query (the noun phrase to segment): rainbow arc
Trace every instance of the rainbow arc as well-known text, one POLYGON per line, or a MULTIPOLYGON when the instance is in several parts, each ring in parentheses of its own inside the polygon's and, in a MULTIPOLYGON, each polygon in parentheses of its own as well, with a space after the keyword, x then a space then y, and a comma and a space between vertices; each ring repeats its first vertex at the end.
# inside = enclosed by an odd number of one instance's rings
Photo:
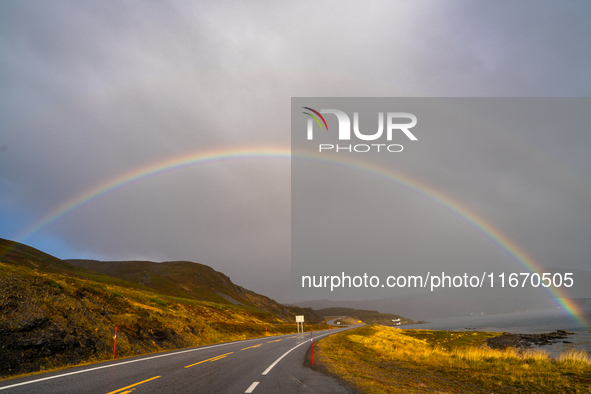
MULTIPOLYGON (((293 153, 289 147, 263 146, 259 147, 240 147, 194 152, 148 164, 116 176, 81 192, 56 207, 26 229, 15 239, 20 242, 80 207, 117 190, 148 178, 189 167, 217 162, 259 159, 282 159, 286 160, 301 159, 330 163, 370 174, 386 181, 393 182, 425 196, 440 205, 450 210, 477 228, 507 253, 524 268, 533 273, 542 271, 542 266, 536 261, 521 247, 491 223, 473 211, 425 183, 389 169, 381 167, 314 155, 293 153)), ((566 298, 561 289, 557 288, 546 289, 559 305, 575 318, 582 327, 589 328, 580 307, 574 300, 566 298)))

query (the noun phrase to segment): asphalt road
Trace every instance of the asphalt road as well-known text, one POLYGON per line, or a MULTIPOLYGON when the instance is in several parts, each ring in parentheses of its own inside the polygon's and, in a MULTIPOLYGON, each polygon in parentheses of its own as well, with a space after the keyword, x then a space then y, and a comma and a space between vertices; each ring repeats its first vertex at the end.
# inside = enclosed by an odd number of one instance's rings
MULTIPOLYGON (((338 381, 304 366, 305 355, 310 348, 310 331, 304 333, 269 337, 186 349, 95 364, 89 366, 70 369, 0 382, 0 393, 53 394, 125 394, 188 393, 252 393, 256 394, 299 393, 352 393, 356 392, 338 381)), ((313 332, 315 340, 329 335, 328 331, 313 332)), ((344 330, 334 328, 332 333, 344 330)))

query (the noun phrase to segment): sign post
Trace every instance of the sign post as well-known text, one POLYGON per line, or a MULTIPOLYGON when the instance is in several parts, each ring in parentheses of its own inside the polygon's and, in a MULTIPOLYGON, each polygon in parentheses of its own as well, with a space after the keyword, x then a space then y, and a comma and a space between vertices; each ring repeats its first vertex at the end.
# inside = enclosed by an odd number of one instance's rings
POLYGON ((301 322, 301 327, 302 331, 301 331, 303 334, 304 330, 303 331, 304 316, 302 315, 296 315, 296 322, 298 330, 298 333, 300 333, 300 324, 301 322))

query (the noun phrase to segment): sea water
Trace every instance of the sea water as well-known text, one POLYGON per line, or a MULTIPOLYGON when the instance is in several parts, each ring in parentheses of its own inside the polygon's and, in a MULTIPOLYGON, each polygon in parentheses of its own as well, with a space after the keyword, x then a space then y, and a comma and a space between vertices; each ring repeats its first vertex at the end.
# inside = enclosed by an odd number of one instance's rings
POLYGON ((575 318, 562 308, 555 308, 504 314, 432 319, 426 324, 414 325, 405 325, 404 328, 443 330, 472 330, 494 332, 502 331, 516 334, 541 333, 555 332, 557 330, 564 330, 575 333, 566 338, 556 340, 554 344, 540 347, 548 352, 550 356, 555 357, 562 352, 574 348, 584 350, 591 354, 591 328, 583 322, 591 322, 591 307, 582 308, 581 319, 575 318), (571 342, 573 343, 564 343, 564 341, 571 342))

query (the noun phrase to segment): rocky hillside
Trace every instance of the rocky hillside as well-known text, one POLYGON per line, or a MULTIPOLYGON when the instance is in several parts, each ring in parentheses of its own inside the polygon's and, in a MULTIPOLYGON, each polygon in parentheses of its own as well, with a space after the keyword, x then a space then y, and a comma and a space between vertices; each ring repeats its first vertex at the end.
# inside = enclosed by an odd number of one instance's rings
MULTIPOLYGON (((187 282, 186 297, 180 297, 178 293, 169 294, 163 289, 131 282, 75 266, 22 244, 0 239, 0 377, 89 362, 110 359, 112 355, 114 329, 118 327, 117 356, 122 357, 219 342, 264 336, 266 328, 270 335, 296 331, 295 324, 289 323, 294 310, 286 308, 269 299, 235 285, 225 276, 205 266, 199 266, 202 273, 200 290, 192 290, 187 282), (195 298, 200 294, 212 294, 224 294, 217 302, 195 298), (207 290, 208 279, 215 283, 214 290, 207 290), (220 290, 221 281, 231 290, 224 292, 220 290), (279 309, 282 313, 274 314, 274 309, 279 309), (193 291, 194 297, 187 297, 193 291)), ((154 273, 151 280, 159 280, 159 276, 154 273)), ((191 263, 180 263, 181 269, 191 263)))

